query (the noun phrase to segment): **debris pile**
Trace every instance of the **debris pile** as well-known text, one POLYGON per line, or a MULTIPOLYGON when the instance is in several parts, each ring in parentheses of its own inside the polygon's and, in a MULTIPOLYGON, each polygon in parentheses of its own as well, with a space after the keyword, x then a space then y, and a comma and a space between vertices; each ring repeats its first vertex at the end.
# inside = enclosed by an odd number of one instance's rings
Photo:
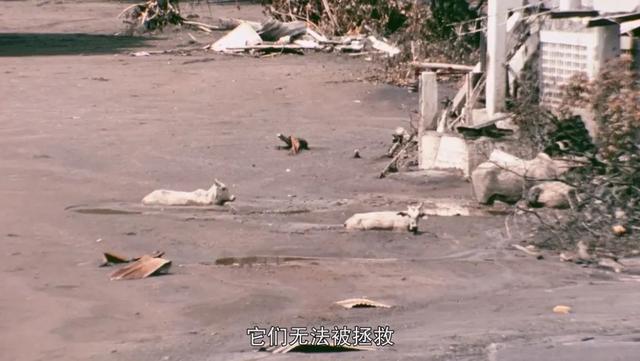
POLYGON ((410 134, 404 127, 397 127, 392 135, 392 143, 386 154, 386 157, 392 158, 381 172, 378 178, 385 178, 390 173, 397 172, 403 169, 407 169, 418 164, 418 148, 417 131, 413 128, 410 134))
POLYGON ((160 30, 169 24, 174 25, 182 24, 185 20, 180 14, 178 0, 147 0, 146 2, 132 5, 124 9, 118 17, 123 17, 125 22, 129 24, 132 28, 138 26, 142 26, 146 31, 160 30))
POLYGON ((408 13, 414 9, 413 1, 397 0, 370 2, 358 0, 345 1, 337 0, 264 0, 266 13, 280 20, 287 21, 301 19, 314 24, 328 33, 336 35, 360 32, 367 30, 375 31, 381 33, 390 33, 396 30, 405 23, 408 13))
MULTIPOLYGON (((411 64, 420 59, 427 59, 438 61, 475 64, 479 55, 480 36, 476 31, 465 33, 456 29, 473 22, 469 21, 478 19, 485 3, 484 1, 453 0, 415 1, 407 0, 372 1, 368 0, 264 0, 265 12, 276 19, 283 21, 303 20, 326 33, 336 36, 368 34, 388 38, 397 45, 397 49, 390 52, 394 54, 386 63, 386 72, 382 73, 385 80, 405 85, 415 82, 415 72, 411 64)), ((378 46, 372 41, 373 48, 378 46)))
POLYGON ((539 227, 536 231, 539 246, 565 251, 583 247, 583 256, 571 257, 566 252, 565 259, 578 263, 603 267, 601 263, 609 264, 609 268, 619 270, 620 266, 609 261, 638 254, 640 250, 638 234, 640 230, 640 155, 640 108, 637 100, 640 95, 639 75, 633 68, 631 59, 623 57, 614 60, 605 67, 595 80, 591 81, 582 76, 575 77, 563 89, 566 96, 558 114, 550 115, 540 109, 536 102, 523 102, 518 108, 517 119, 521 138, 533 139, 535 147, 555 156, 570 156, 582 159, 582 166, 548 180, 556 181, 545 186, 531 188, 527 196, 529 204, 516 210, 522 218, 528 218, 539 227), (573 116, 572 110, 576 108, 592 112, 598 131, 593 140, 580 117, 573 116), (546 203, 558 205, 566 210, 535 209, 528 206, 540 206, 546 203), (593 257, 584 257, 587 253, 593 257))
POLYGON ((209 33, 218 30, 235 30, 219 43, 209 45, 204 48, 227 53, 302 53, 309 50, 347 52, 356 56, 381 54, 387 70, 374 75, 382 80, 403 85, 415 85, 417 70, 413 65, 421 59, 472 64, 477 62, 480 41, 478 33, 463 34, 456 30, 456 24, 478 18, 484 2, 457 0, 423 2, 406 0, 398 0, 373 2, 365 0, 264 0, 265 12, 270 19, 262 23, 235 19, 219 19, 217 26, 189 20, 180 14, 177 0, 148 0, 142 3, 129 6, 120 14, 131 27, 140 26, 146 31, 161 30, 169 24, 187 26, 209 33))
POLYGON ((400 53, 400 49, 373 36, 368 36, 357 34, 329 38, 322 34, 310 28, 306 22, 300 21, 283 22, 273 19, 269 19, 261 23, 248 22, 242 21, 230 32, 206 48, 223 53, 249 53, 253 54, 274 53, 293 53, 302 54, 307 50, 330 52, 335 51, 340 52, 362 54, 377 53, 392 57, 400 53))

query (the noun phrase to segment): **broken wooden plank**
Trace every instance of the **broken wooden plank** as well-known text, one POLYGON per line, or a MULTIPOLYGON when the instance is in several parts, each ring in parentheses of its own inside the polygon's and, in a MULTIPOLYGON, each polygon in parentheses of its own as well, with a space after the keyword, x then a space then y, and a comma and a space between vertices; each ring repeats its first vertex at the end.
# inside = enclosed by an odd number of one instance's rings
POLYGON ((395 167, 397 167, 397 163, 401 156, 405 154, 407 150, 410 146, 414 146, 416 143, 415 138, 415 134, 412 134, 411 136, 405 145, 396 155, 385 167, 381 173, 380 172, 379 178, 385 178, 388 173, 395 167))
POLYGON ((324 35, 319 33, 310 28, 307 28, 306 31, 307 35, 308 35, 320 43, 335 43, 330 40, 325 36, 324 35))

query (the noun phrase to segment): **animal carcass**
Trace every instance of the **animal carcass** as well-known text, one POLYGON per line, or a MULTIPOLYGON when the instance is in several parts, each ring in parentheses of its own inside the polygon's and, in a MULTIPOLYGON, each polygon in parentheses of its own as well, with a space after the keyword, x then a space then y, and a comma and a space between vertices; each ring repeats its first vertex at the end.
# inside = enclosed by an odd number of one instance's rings
POLYGON ((480 164, 472 173, 471 177, 474 194, 479 202, 485 204, 491 204, 496 200, 510 203, 514 203, 521 199, 532 186, 539 183, 556 179, 570 168, 565 161, 558 161, 551 159, 546 153, 541 153, 535 158, 531 160, 524 160, 499 150, 494 150, 491 155, 489 161, 480 164))
POLYGON ((574 200, 576 199, 576 189, 573 187, 565 183, 557 181, 546 182, 533 186, 529 191, 527 197, 528 204, 533 207, 543 207, 561 209, 569 208, 574 200))
POLYGON ((218 205, 223 205, 227 202, 234 202, 235 196, 230 194, 230 192, 226 185, 216 179, 209 190, 198 189, 194 191, 190 192, 167 190, 156 190, 145 196, 142 202, 145 205, 181 206, 203 206, 215 204, 218 205))
POLYGON ((381 212, 359 213, 354 215, 347 220, 344 225, 349 230, 378 230, 407 231, 417 233, 418 229, 419 219, 428 217, 422 211, 423 203, 416 205, 409 205, 407 211, 403 212, 397 212, 389 211, 381 212))

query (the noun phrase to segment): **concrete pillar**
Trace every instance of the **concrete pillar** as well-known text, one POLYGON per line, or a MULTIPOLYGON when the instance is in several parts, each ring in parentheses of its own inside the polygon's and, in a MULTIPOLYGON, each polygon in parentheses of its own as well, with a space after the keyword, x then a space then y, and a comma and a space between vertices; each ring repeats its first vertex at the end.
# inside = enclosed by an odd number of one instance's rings
MULTIPOLYGON (((436 73, 432 72, 422 72, 420 78, 420 96, 419 101, 420 115, 418 127, 418 137, 419 153, 422 154, 424 145, 423 142, 423 135, 427 132, 436 130, 438 126, 438 121, 437 117, 438 109, 438 87, 436 73)), ((422 167, 422 157, 419 157, 419 167, 422 167)))
POLYGON ((437 126, 438 98, 438 87, 436 73, 432 72, 422 72, 420 79, 420 117, 419 132, 426 130, 436 130, 437 126))
POLYGON ((506 24, 508 16, 508 9, 520 6, 523 0, 489 0, 488 4, 487 57, 486 105, 490 117, 504 110, 505 105, 506 93, 507 71, 505 66, 507 49, 506 48, 507 28, 506 24))

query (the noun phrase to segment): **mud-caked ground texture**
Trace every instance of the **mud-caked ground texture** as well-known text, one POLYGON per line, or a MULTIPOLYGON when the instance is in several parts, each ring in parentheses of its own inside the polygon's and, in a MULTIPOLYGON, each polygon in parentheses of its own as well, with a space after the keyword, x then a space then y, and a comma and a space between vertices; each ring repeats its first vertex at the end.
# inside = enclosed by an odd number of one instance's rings
MULTIPOLYGON (((452 173, 376 177, 389 159, 383 158, 394 128, 405 125, 418 104, 417 96, 404 89, 362 81, 371 74, 372 65, 361 57, 330 54, 285 55, 262 58, 220 55, 202 51, 133 57, 130 52, 203 46, 224 34, 182 30, 129 38, 112 35, 124 29, 116 15, 131 2, 45 1, 3 1, 0 20, 0 356, 1 360, 194 360, 493 360, 504 361, 563 360, 638 360, 640 356, 640 284, 634 276, 564 264, 551 255, 540 261, 510 249, 503 217, 480 211, 443 213, 421 221, 419 234, 391 232, 348 232, 341 226, 354 212, 405 209, 408 203, 423 201, 429 214, 449 204, 473 204, 470 184, 452 173), (392 345, 357 352, 272 354, 251 346, 247 328, 346 328, 389 326, 392 345), (191 190, 210 187, 215 177, 228 185, 238 201, 223 207, 173 209, 141 206, 140 199, 156 188, 191 190), (126 281, 109 281, 115 267, 98 267, 103 252, 110 251, 133 257, 161 250, 172 263, 169 275, 126 281), (293 134, 308 139, 311 149, 294 156, 278 148, 277 133, 293 134), (344 309, 335 301, 363 296, 393 307, 344 309), (553 313, 555 305, 571 306, 570 314, 553 313), (361 159, 352 158, 354 149, 360 149, 361 159)), ((260 20, 259 6, 208 6, 203 2, 197 6, 183 5, 183 11, 200 15, 198 21, 210 22, 220 16, 260 20)))

